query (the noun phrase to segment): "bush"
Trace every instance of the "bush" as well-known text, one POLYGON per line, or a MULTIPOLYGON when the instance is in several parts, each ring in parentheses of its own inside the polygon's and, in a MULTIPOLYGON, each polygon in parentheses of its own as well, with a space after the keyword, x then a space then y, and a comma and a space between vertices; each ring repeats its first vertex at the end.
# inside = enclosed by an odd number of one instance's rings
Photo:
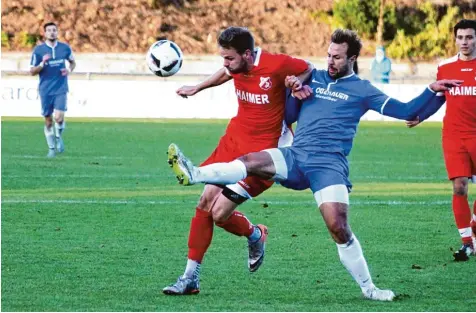
POLYGON ((27 48, 31 48, 35 46, 37 42, 40 37, 38 34, 31 34, 25 31, 21 31, 21 32, 17 34, 16 39, 20 47, 27 48))
POLYGON ((426 17, 422 24, 425 25, 424 29, 416 35, 408 35, 403 28, 398 30, 395 38, 387 48, 387 52, 390 57, 398 59, 423 60, 428 59, 432 59, 436 57, 444 57, 455 53, 456 49, 453 37, 453 25, 458 19, 459 10, 458 7, 448 7, 446 14, 438 21, 438 13, 435 7, 430 2, 426 2, 420 5, 421 10, 426 13, 426 17))
MULTIPOLYGON (((375 34, 377 30, 379 12, 380 0, 338 0, 334 2, 333 11, 333 21, 332 25, 336 28, 346 28, 358 31, 359 35, 365 38, 371 39, 375 39, 375 34)), ((395 25, 396 23, 395 7, 393 3, 386 3, 384 11, 384 18, 385 30, 388 25, 395 25)), ((384 31, 383 40, 390 40, 393 38, 393 34, 384 31)))
POLYGON ((3 31, 1 33, 1 46, 4 47, 10 48, 10 44, 9 39, 10 39, 7 33, 3 31))

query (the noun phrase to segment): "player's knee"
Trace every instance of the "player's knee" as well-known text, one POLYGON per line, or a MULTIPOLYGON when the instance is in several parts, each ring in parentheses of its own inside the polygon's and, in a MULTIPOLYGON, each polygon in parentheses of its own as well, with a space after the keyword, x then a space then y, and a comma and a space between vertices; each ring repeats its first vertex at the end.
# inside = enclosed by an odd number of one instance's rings
POLYGON ((216 201, 212 196, 205 194, 201 196, 199 200, 198 207, 200 209, 207 212, 211 212, 212 211, 211 208, 213 207, 213 203, 216 201))
POLYGON ((46 126, 51 125, 52 125, 53 119, 51 115, 43 117, 45 118, 45 124, 46 126))
POLYGON ((264 152, 256 152, 254 153, 250 153, 241 157, 240 160, 245 164, 247 171, 249 175, 261 177, 267 179, 273 177, 275 173, 273 161, 272 160, 268 153, 264 152))
POLYGON ((329 226, 329 230, 335 242, 342 244, 350 241, 352 234, 349 227, 346 224, 342 223, 336 223, 335 225, 331 225, 329 226))
POLYGON ((233 211, 234 210, 230 210, 222 206, 214 206, 212 210, 212 216, 213 220, 216 224, 220 224, 225 222, 225 221, 229 219, 233 211))
POLYGON ((456 178, 453 182, 453 192, 455 195, 459 195, 462 196, 467 195, 468 191, 468 179, 466 178, 456 178))
POLYGON ((55 122, 59 124, 63 123, 64 118, 62 117, 60 117, 56 116, 55 118, 55 122))

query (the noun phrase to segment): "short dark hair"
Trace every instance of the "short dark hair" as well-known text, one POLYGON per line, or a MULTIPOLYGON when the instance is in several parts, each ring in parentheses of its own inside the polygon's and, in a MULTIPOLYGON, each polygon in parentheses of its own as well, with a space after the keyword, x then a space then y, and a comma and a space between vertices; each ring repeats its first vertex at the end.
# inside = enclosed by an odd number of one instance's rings
POLYGON ((454 35, 456 38, 457 32, 460 29, 468 29, 472 28, 476 33, 476 20, 462 19, 454 26, 454 35))
POLYGON ((226 49, 234 48, 239 54, 243 54, 247 50, 254 51, 254 39, 251 33, 247 28, 241 27, 229 27, 222 32, 218 38, 218 44, 222 47, 226 49))
POLYGON ((56 24, 53 22, 49 22, 45 24, 44 24, 43 28, 45 32, 47 30, 45 29, 49 26, 56 26, 54 27, 58 28, 56 24))
POLYGON ((355 55, 357 58, 359 55, 362 47, 362 43, 356 32, 348 29, 336 29, 331 36, 331 42, 338 44, 346 43, 348 44, 347 57, 349 58, 355 55))

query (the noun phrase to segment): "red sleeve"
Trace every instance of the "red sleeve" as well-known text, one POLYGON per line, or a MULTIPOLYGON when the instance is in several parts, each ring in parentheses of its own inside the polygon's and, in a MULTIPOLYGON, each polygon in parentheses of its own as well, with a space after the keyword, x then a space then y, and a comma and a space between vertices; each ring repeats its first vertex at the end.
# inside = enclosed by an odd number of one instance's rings
POLYGON ((437 79, 435 80, 439 80, 443 79, 442 77, 442 73, 441 68, 442 67, 438 66, 437 71, 437 79))
POLYGON ((279 70, 284 76, 292 75, 296 75, 296 76, 307 70, 308 66, 307 62, 301 59, 296 58, 286 55, 282 54, 281 56, 280 54, 281 60, 279 70))

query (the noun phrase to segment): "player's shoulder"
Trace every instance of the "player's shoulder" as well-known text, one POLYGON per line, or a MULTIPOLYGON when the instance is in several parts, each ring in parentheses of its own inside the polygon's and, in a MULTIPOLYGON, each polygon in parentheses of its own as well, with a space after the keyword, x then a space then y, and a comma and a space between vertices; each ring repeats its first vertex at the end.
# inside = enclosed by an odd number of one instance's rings
POLYGON ((33 50, 33 52, 39 52, 45 48, 46 47, 46 43, 42 42, 44 43, 40 43, 35 46, 33 50))
POLYGON ((69 44, 65 42, 62 42, 58 41, 57 43, 58 47, 69 49, 71 49, 69 44))
POLYGON ((259 48, 256 49, 257 53, 257 56, 258 64, 266 66, 271 66, 278 67, 284 62, 289 59, 294 57, 289 55, 281 53, 275 53, 259 48))
POLYGON ((458 54, 449 58, 443 60, 438 64, 438 68, 450 67, 455 65, 457 62, 459 58, 458 54))

